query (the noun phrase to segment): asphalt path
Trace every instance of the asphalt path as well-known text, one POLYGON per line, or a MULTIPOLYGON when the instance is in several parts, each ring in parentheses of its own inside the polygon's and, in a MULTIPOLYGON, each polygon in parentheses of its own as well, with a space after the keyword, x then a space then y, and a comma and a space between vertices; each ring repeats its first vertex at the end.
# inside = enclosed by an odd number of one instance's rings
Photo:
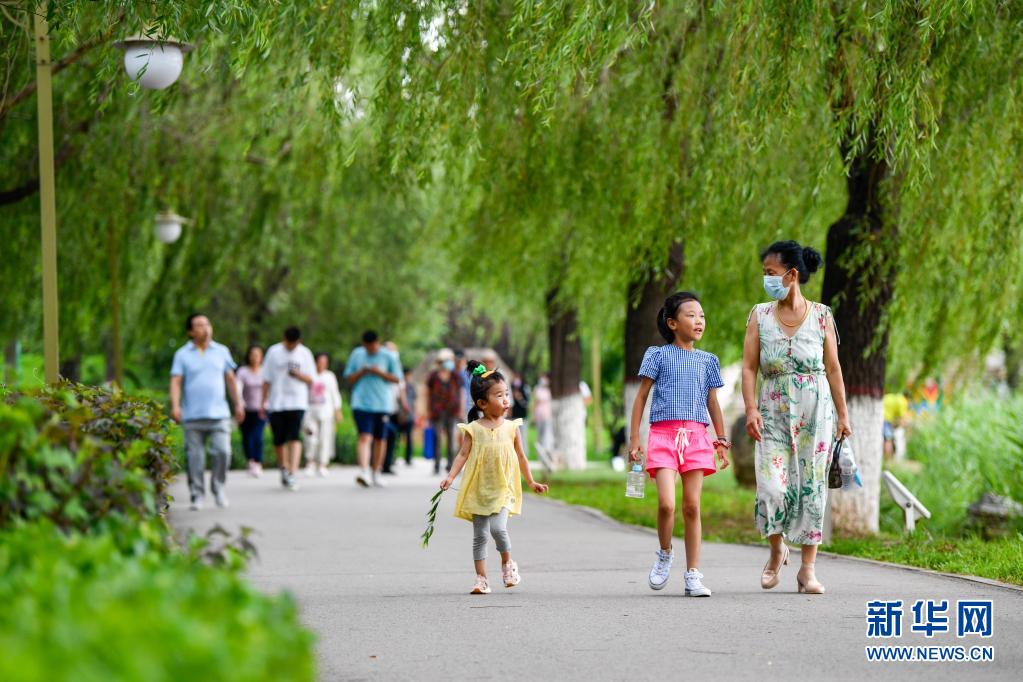
POLYGON ((524 501, 522 516, 510 520, 509 531, 523 582, 512 590, 501 587, 499 558, 491 543, 489 565, 494 592, 484 596, 468 595, 473 582, 470 523, 452 517, 455 492, 444 494, 433 539, 425 551, 419 544, 429 500, 439 480, 421 460, 413 468, 400 467, 384 489, 357 489, 352 469, 334 467, 329 478, 302 479, 299 492, 283 490, 273 470, 257 481, 234 471, 228 481, 229 509, 217 509, 209 496, 204 510, 190 512, 184 480, 175 482, 171 521, 179 531, 203 531, 218 523, 230 529, 253 527, 260 557, 247 569, 251 582, 269 593, 289 591, 299 603, 302 621, 316 633, 319 677, 323 680, 514 680, 715 679, 719 680, 832 679, 1023 680, 1023 591, 994 584, 836 557, 819 557, 816 574, 828 591, 823 597, 796 594, 797 551, 774 591, 761 590, 758 577, 767 556, 766 547, 705 543, 701 568, 712 598, 683 597, 683 561, 677 561, 667 589, 654 593, 646 584, 657 541, 650 531, 622 525, 591 512, 530 495, 524 501), (868 662, 866 646, 922 647, 930 655, 942 655, 940 647, 990 647, 992 662, 868 662), (868 638, 867 602, 903 601, 902 638, 868 638), (992 636, 957 635, 957 600, 992 601, 992 636), (911 630, 915 600, 948 601, 950 631, 929 637, 911 630))

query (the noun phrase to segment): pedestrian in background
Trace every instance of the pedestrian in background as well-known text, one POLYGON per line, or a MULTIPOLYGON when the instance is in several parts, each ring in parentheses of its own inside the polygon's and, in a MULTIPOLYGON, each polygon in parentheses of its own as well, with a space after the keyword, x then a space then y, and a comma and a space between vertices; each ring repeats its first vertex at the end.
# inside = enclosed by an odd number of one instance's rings
POLYGON ((399 359, 393 353, 382 347, 376 332, 368 329, 362 336, 362 345, 354 349, 349 356, 343 376, 352 386, 351 406, 358 431, 357 456, 359 468, 355 482, 362 487, 384 487, 380 477, 386 448, 386 425, 391 415, 393 395, 389 384, 398 384, 402 371, 399 359))
POLYGON ((245 411, 244 419, 241 425, 242 446, 247 462, 249 475, 255 478, 261 477, 264 445, 264 434, 266 423, 266 417, 261 408, 263 381, 262 373, 263 357, 263 349, 258 345, 251 345, 246 354, 246 364, 238 369, 236 376, 239 392, 245 411))
POLYGON ((437 367, 428 377, 427 384, 429 407, 429 416, 434 435, 434 473, 439 475, 441 464, 441 440, 444 439, 446 444, 446 471, 450 470, 455 453, 454 430, 463 412, 464 402, 461 376, 457 372, 456 357, 450 349, 445 348, 438 352, 436 360, 437 367))
POLYGON ((174 354, 169 389, 172 418, 184 427, 187 474, 191 499, 190 509, 197 511, 202 509, 205 491, 205 470, 207 449, 211 458, 211 490, 219 507, 228 507, 228 502, 224 489, 231 456, 230 434, 232 410, 227 401, 228 394, 234 409, 233 414, 239 423, 244 420, 244 410, 238 394, 234 370, 236 366, 227 347, 212 340, 213 329, 208 317, 200 314, 192 314, 187 318, 185 328, 190 340, 174 354))
POLYGON ((306 474, 309 478, 315 474, 325 478, 328 474, 328 464, 335 456, 336 427, 342 420, 342 400, 336 376, 329 368, 331 359, 327 353, 320 353, 315 356, 316 372, 309 390, 309 408, 305 415, 306 451, 307 466, 306 474))
POLYGON ((281 484, 292 491, 299 490, 296 475, 301 459, 302 446, 301 431, 305 413, 309 405, 309 390, 316 372, 316 365, 311 351, 301 343, 301 332, 296 326, 285 329, 283 340, 268 349, 264 363, 264 379, 263 402, 264 410, 268 413, 275 451, 281 470, 281 484))

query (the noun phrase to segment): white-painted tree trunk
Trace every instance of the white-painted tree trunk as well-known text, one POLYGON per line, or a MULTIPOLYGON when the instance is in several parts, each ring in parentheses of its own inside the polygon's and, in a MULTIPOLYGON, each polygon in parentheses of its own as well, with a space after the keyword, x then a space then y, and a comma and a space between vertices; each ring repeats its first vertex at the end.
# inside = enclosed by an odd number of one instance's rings
MULTIPOLYGON (((624 403, 626 431, 626 446, 627 448, 631 437, 631 421, 633 406, 640 387, 640 381, 626 381, 624 385, 624 403)), ((652 398, 652 391, 648 397, 640 424, 640 441, 645 449, 649 431, 649 420, 652 398)))
POLYGON ((568 396, 552 399, 554 446, 552 454, 554 469, 582 470, 586 468, 586 440, 585 407, 581 393, 575 393, 568 396))
POLYGON ((883 443, 883 403, 881 399, 867 396, 851 396, 848 400, 850 426, 854 434, 850 441, 864 487, 848 492, 830 490, 833 529, 839 533, 872 534, 879 532, 879 516, 883 443))

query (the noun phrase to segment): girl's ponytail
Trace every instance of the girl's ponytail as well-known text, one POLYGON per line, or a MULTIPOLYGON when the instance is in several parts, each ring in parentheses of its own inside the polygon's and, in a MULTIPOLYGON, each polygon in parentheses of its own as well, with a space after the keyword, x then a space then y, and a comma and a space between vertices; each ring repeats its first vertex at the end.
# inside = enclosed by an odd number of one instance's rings
POLYGON ((474 406, 470 408, 467 414, 466 421, 467 424, 479 419, 479 410, 474 406))

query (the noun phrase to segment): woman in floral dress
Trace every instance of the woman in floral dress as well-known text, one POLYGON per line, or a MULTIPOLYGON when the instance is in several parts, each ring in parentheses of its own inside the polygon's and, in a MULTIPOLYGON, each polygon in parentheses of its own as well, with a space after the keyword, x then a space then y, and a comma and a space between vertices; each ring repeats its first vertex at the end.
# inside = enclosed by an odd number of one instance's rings
POLYGON ((821 595, 825 589, 816 579, 814 569, 817 547, 821 543, 827 490, 827 471, 832 442, 838 435, 851 435, 837 348, 838 338, 831 310, 822 304, 809 302, 799 289, 824 262, 818 251, 789 240, 772 244, 762 255, 765 290, 775 301, 757 305, 750 314, 745 338, 742 387, 748 434, 756 441, 755 456, 757 486, 755 521, 761 535, 769 539, 771 552, 760 582, 765 590, 778 585, 781 564, 787 564, 789 551, 783 540, 802 545, 801 567, 797 575, 797 591, 821 595), (758 370, 763 379, 758 401, 755 395, 758 370))

